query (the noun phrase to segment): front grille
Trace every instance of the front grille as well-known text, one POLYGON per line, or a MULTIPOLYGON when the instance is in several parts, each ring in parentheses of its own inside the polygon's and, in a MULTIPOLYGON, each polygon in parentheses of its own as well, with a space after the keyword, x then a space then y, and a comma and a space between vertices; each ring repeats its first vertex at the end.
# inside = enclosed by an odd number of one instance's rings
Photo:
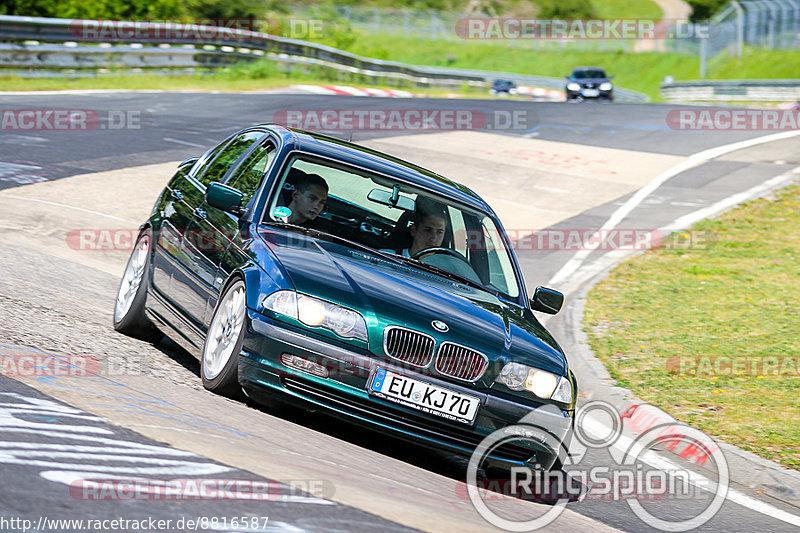
POLYGON ((431 336, 415 331, 395 326, 388 326, 384 331, 384 348, 385 352, 388 356, 413 366, 424 367, 428 365, 432 359, 435 342, 431 336))
POLYGON ((485 370, 488 363, 488 358, 483 354, 475 350, 449 342, 445 342, 440 346, 436 361, 435 367, 438 372, 447 376, 466 381, 473 382, 480 378, 485 370))
MULTIPOLYGON (((408 434, 417 435, 443 443, 450 446, 474 450, 486 436, 467 426, 445 422, 434 416, 410 411, 401 407, 378 400, 361 398, 356 395, 350 394, 303 379, 287 377, 282 380, 287 389, 311 400, 316 401, 362 420, 408 434)), ((523 462, 531 460, 537 453, 537 449, 516 444, 512 441, 493 449, 490 455, 500 459, 523 462)))

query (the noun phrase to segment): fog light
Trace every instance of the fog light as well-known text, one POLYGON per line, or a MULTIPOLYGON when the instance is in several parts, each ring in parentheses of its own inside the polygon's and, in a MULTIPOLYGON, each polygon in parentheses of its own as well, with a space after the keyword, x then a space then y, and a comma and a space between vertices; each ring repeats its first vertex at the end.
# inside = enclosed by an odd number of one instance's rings
POLYGON ((286 366, 292 368, 320 377, 327 378, 329 374, 327 369, 322 365, 318 363, 293 354, 283 353, 281 356, 281 362, 286 366))

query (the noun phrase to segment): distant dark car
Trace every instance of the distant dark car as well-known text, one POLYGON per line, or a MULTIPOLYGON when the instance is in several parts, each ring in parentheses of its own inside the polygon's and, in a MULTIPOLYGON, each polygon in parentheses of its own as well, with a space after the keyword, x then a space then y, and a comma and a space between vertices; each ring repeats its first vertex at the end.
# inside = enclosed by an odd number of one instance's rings
POLYGON ((610 80, 614 77, 607 75, 604 69, 596 67, 578 67, 573 70, 570 76, 566 76, 567 82, 565 87, 566 101, 579 101, 590 99, 613 101, 613 85, 610 80))
POLYGON ((499 80, 494 80, 491 88, 489 92, 492 95, 515 95, 518 93, 516 85, 513 81, 508 80, 504 80, 498 79, 499 80))
POLYGON ((114 327, 123 333, 152 338, 156 327, 199 358, 203 385, 209 390, 232 395, 244 389, 251 398, 268 404, 276 397, 404 439, 468 456, 486 436, 526 418, 526 425, 543 427, 551 436, 504 444, 486 454, 486 464, 552 467, 571 438, 578 386, 563 351, 533 313, 556 314, 564 302, 561 293, 539 286, 530 300, 511 243, 490 206, 468 188, 407 162, 338 139, 267 124, 242 130, 200 156, 185 160, 160 195, 139 236, 121 282, 114 313, 114 327), (441 221, 438 243, 411 253, 417 232, 425 236, 441 221), (307 220, 292 220, 301 213, 307 220))

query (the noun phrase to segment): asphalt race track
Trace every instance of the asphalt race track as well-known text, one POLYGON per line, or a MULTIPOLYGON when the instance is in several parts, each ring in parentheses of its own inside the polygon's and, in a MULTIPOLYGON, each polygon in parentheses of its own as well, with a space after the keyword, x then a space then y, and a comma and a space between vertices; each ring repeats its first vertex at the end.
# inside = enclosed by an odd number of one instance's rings
MULTIPOLYGON (((429 133, 389 130, 335 131, 338 135, 408 159, 470 186, 492 205, 511 234, 520 238, 537 230, 596 230, 613 218, 615 228, 646 230, 678 227, 681 222, 726 209, 734 196, 753 197, 796 180, 800 166, 800 138, 790 135, 758 144, 765 131, 694 132, 671 129, 666 116, 679 106, 536 103, 506 100, 459 100, 335 97, 283 94, 233 94, 100 92, 95 94, 2 94, 2 110, 85 110, 96 119, 91 130, 3 128, 0 135, 0 351, 3 361, 0 395, 0 531, 22 531, 22 519, 40 530, 80 530, 82 526, 51 523, 58 519, 137 520, 146 525, 103 525, 107 530, 324 531, 501 531, 478 514, 462 489, 466 460, 419 449, 331 420, 318 413, 280 412, 219 397, 202 390, 197 361, 166 340, 156 346, 120 336, 110 327, 114 297, 129 249, 95 250, 76 248, 66 237, 73 229, 136 230, 179 160, 201 153, 241 127, 293 110, 467 110, 486 119, 478 129, 429 133), (242 488, 237 495, 204 501, 161 498, 152 479, 217 480, 217 486, 242 488), (127 498, 103 493, 78 481, 88 473, 104 479, 149 479, 151 497, 127 498), (93 372, 42 376, 6 364, 33 356, 47 365, 71 366, 74 356, 97 364, 93 372), (247 497, 254 486, 270 488, 258 502, 247 497), (516 126, 504 128, 501 119, 517 112, 516 126)), ((529 290, 547 284, 575 298, 583 283, 623 257, 617 250, 576 251, 522 246, 517 252, 529 290)), ((745 498, 728 498, 700 531, 796 531, 800 521, 797 508, 739 485, 730 485, 745 498)), ((659 531, 618 499, 572 502, 549 528, 576 531, 659 531)), ((689 496, 648 502, 648 511, 664 520, 681 520, 697 514, 708 503, 709 494, 692 488, 689 496)), ((513 498, 492 502, 498 510, 517 519, 542 515, 551 507, 513 498)), ((562 314, 547 323, 569 355, 576 340, 562 314)), ((618 460, 610 450, 586 449, 582 464, 601 468, 618 460)), ((582 403, 602 392, 583 388, 582 403)))

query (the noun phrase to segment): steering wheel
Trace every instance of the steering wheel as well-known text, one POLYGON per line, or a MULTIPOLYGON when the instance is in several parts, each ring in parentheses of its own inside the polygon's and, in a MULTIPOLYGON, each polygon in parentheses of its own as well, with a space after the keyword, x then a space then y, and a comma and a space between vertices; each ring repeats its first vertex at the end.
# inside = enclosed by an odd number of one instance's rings
POLYGON ((421 250, 410 256, 411 258, 415 259, 419 259, 421 256, 431 254, 444 254, 452 256, 461 260, 468 264, 470 264, 468 259, 464 255, 457 251, 449 248, 443 247, 433 247, 421 250))

